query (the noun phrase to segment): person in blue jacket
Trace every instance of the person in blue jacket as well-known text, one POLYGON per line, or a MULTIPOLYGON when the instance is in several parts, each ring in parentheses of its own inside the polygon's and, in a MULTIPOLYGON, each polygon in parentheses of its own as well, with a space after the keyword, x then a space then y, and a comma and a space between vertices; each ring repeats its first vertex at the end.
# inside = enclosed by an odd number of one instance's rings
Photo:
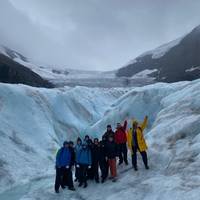
POLYGON ((83 186, 85 189, 87 186, 87 170, 91 168, 92 160, 91 154, 91 150, 87 143, 83 143, 80 150, 79 155, 77 158, 77 163, 79 163, 80 171, 80 180, 79 187, 83 186))
MULTIPOLYGON (((72 156, 71 151, 69 147, 69 144, 66 140, 63 144, 63 147, 58 150, 56 157, 56 173, 55 188, 55 192, 58 193, 59 193, 59 191, 60 185, 64 190, 65 186, 65 182, 64 184, 63 179, 65 177, 71 177, 69 176, 70 172, 70 167, 72 156)), ((74 191, 75 189, 73 185, 73 180, 68 178, 67 183, 69 190, 70 190, 74 191)))
POLYGON ((77 182, 77 180, 80 184, 80 165, 79 161, 80 153, 82 146, 82 142, 81 138, 77 138, 77 140, 75 148, 75 164, 76 162, 75 171, 75 182, 77 182))

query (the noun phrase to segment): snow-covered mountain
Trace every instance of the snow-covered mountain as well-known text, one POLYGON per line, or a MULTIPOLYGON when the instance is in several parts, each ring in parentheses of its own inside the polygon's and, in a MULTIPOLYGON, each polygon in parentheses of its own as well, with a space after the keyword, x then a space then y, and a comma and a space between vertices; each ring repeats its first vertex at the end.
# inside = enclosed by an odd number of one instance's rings
POLYGON ((133 60, 127 65, 119 70, 107 72, 78 70, 73 70, 67 67, 49 66, 40 63, 36 63, 30 59, 27 58, 21 54, 4 46, 0 46, 0 82, 17 83, 22 83, 34 86, 52 87, 53 85, 56 87, 71 86, 104 87, 102 88, 123 87, 142 86, 154 83, 158 81, 167 82, 173 82, 187 80, 193 80, 200 77, 200 56, 199 58, 200 50, 200 26, 198 26, 188 34, 169 43, 163 45, 153 50, 146 52, 133 60), (7 68, 5 73, 5 67, 7 68))
POLYGON ((133 88, 128 90, 118 89, 104 89, 80 87, 57 89, 42 89, 19 85, 0 84, 0 139, 1 143, 0 154, 0 183, 1 187, 0 199, 9 200, 16 199, 41 199, 45 200, 66 198, 95 200, 100 198, 105 199, 133 199, 133 195, 135 200, 174 199, 198 199, 199 195, 199 176, 200 150, 199 146, 200 140, 200 89, 200 79, 190 82, 182 82, 171 84, 163 83, 159 83, 143 87, 133 88), (130 119, 134 117, 141 121, 146 114, 149 116, 149 125, 145 133, 149 148, 150 171, 145 171, 140 163, 138 173, 129 168, 120 168, 119 179, 117 183, 113 183, 107 182, 103 185, 97 185, 90 182, 88 190, 80 189, 74 193, 66 191, 57 196, 53 193, 54 171, 54 162, 55 152, 64 139, 73 139, 79 135, 90 134, 94 137, 97 136, 101 137, 107 124, 111 124, 115 127, 116 122, 122 121, 127 118, 130 119))
POLYGON ((39 74, 35 73, 27 67, 16 61, 19 60, 20 60, 24 62, 27 62, 27 59, 22 55, 17 52, 3 46, 0 46, 0 82, 9 83, 20 83, 29 85, 37 87, 45 87, 49 88, 53 87, 53 84, 52 84, 48 81, 40 76, 39 74))
POLYGON ((118 77, 131 77, 140 72, 142 72, 145 70, 157 70, 156 72, 154 71, 149 75, 153 77, 158 81, 169 82, 173 82, 187 80, 192 80, 196 79, 200 77, 200 72, 199 68, 200 64, 200 25, 194 29, 188 34, 180 38, 169 43, 163 45, 153 50, 146 52, 133 60, 129 64, 124 67, 120 69, 116 73, 118 77))
POLYGON ((119 87, 123 87, 140 86, 147 85, 154 82, 154 78, 148 76, 148 73, 142 75, 131 77, 132 78, 126 77, 116 77, 116 71, 112 71, 104 72, 98 71, 76 70, 64 67, 54 66, 50 66, 40 63, 36 63, 30 59, 27 58, 21 54, 4 46, 0 46, 0 65, 2 62, 2 69, 0 68, 2 72, 2 77, 0 77, 0 82, 15 83, 22 83, 30 85, 35 86, 39 80, 32 78, 33 74, 37 75, 40 79, 47 80, 50 84, 43 84, 43 87, 53 87, 51 86, 60 87, 69 86, 73 87, 76 86, 99 87, 106 88, 119 87), (13 70, 6 70, 9 72, 5 75, 4 71, 2 70, 6 67, 13 70), (8 61, 5 67, 5 59, 8 61), (17 70, 18 77, 14 76, 16 75, 17 70), (24 73, 28 71, 30 73, 24 73), (28 78, 29 82, 26 82, 28 78))

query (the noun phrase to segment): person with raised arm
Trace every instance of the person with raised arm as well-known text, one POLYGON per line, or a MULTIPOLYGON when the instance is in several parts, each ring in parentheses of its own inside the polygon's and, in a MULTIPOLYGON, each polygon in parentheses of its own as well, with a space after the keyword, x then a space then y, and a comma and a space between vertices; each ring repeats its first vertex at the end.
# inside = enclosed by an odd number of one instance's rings
POLYGON ((128 134, 127 133, 128 146, 132 154, 132 163, 135 170, 136 171, 138 170, 137 161, 137 152, 139 151, 142 157, 143 161, 144 164, 146 169, 149 169, 148 162, 147 154, 146 149, 147 151, 147 146, 143 133, 145 128, 147 127, 148 118, 147 115, 144 119, 143 123, 140 124, 137 120, 134 119, 132 122, 132 128, 129 129, 128 134))
POLYGON ((126 132, 127 126, 127 119, 126 121, 125 119, 123 127, 120 123, 117 123, 117 127, 114 135, 115 141, 115 142, 117 145, 117 150, 119 158, 119 165, 121 165, 124 161, 126 165, 128 165, 127 152, 127 136, 126 132))

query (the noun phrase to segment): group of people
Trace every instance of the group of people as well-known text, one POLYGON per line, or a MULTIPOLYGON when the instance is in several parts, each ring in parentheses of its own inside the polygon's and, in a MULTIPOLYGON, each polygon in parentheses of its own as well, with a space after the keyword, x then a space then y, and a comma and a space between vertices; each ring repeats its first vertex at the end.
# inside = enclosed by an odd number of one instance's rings
POLYGON ((87 180, 95 180, 96 183, 100 183, 99 168, 101 173, 101 183, 105 182, 109 175, 110 170, 110 175, 109 179, 115 182, 117 177, 117 158, 119 158, 119 165, 123 164, 128 165, 127 151, 127 145, 130 150, 132 157, 132 163, 134 170, 138 171, 137 162, 137 152, 140 152, 146 169, 149 169, 147 155, 147 145, 143 135, 143 132, 147 125, 148 117, 146 116, 141 124, 137 120, 133 120, 131 128, 127 132, 127 120, 125 120, 124 124, 117 123, 117 127, 114 133, 112 129, 111 125, 107 125, 107 129, 103 136, 101 141, 96 137, 93 141, 87 134, 84 139, 78 138, 75 145, 72 141, 66 141, 63 143, 63 147, 58 150, 56 157, 56 169, 55 192, 59 194, 59 189, 60 187, 64 188, 68 187, 68 189, 73 191, 75 190, 73 182, 79 182, 79 187, 87 188, 87 180), (75 180, 73 181, 73 176, 72 172, 75 165, 75 180))

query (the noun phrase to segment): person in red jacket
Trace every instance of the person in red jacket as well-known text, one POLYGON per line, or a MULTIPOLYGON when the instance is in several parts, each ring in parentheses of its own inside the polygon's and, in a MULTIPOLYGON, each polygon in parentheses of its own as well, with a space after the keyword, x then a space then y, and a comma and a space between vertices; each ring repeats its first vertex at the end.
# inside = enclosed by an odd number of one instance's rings
POLYGON ((115 142, 117 145, 118 152, 119 158, 119 164, 120 166, 123 162, 124 161, 126 165, 128 165, 127 154, 127 144, 126 146, 127 140, 126 132, 127 124, 127 119, 126 121, 125 119, 123 127, 120 123, 117 123, 117 127, 115 133, 115 142))

